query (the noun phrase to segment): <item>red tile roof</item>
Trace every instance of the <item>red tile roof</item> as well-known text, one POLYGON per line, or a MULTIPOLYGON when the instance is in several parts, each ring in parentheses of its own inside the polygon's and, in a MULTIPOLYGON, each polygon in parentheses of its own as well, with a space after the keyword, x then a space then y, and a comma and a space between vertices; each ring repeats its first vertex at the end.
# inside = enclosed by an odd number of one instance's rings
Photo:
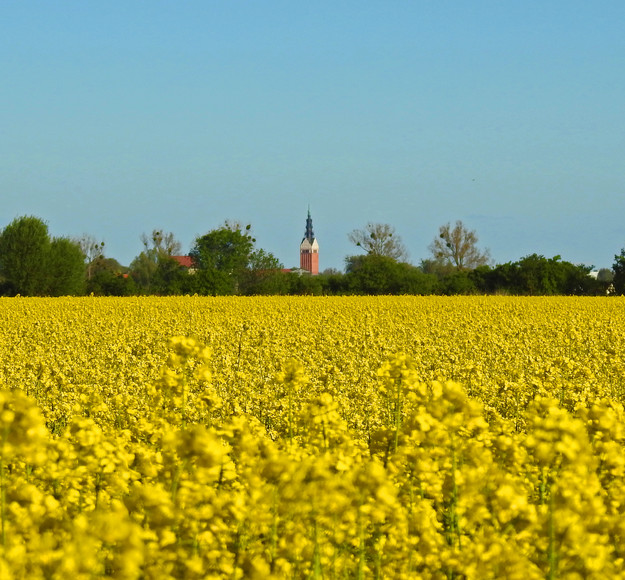
POLYGON ((193 264, 192 262, 192 258, 189 256, 171 256, 173 259, 177 261, 179 265, 188 268, 192 268, 193 264))

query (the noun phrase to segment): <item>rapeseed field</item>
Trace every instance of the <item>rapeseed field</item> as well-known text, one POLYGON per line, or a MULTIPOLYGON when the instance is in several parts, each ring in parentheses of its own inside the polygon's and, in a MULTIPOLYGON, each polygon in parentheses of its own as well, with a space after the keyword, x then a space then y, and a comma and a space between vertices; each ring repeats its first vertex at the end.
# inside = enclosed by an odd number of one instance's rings
POLYGON ((625 578, 625 299, 619 298, 408 297, 82 298, 0 300, 0 579, 159 579, 400 578, 483 579, 625 578))

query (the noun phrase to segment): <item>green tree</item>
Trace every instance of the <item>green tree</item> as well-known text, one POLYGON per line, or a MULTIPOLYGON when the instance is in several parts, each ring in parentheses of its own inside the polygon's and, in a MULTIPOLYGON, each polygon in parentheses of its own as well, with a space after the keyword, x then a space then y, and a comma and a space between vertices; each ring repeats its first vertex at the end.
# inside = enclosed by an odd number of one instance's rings
POLYGON ((50 257, 50 240, 48 232, 48 226, 39 218, 32 216, 24 216, 15 219, 3 229, 0 235, 0 275, 2 279, 3 293, 10 295, 20 294, 27 296, 42 295, 46 294, 49 273, 48 264, 50 257))
POLYGON ((429 295, 436 292, 439 284, 437 277, 432 274, 425 273, 422 269, 406 263, 399 263, 398 274, 400 278, 399 289, 399 293, 403 294, 424 295, 429 295))
POLYGON ((79 244, 67 238, 62 237, 51 240, 50 247, 47 293, 52 296, 81 295, 85 293, 85 256, 79 244))
POLYGON ((130 272, 138 287, 142 289, 146 293, 151 293, 154 285, 154 280, 158 263, 148 252, 143 251, 133 259, 129 266, 130 272))
POLYGON ((477 288, 471 276, 472 271, 462 270, 456 270, 451 273, 442 279, 440 286, 440 293, 447 295, 469 295, 477 293, 477 288))
POLYGON ((620 254, 615 255, 614 260, 613 268, 612 269, 614 274, 612 282, 614 286, 615 293, 619 295, 625 294, 625 248, 622 248, 620 254))
POLYGON ((488 250, 482 251, 477 248, 478 238, 474 230, 468 230, 461 220, 457 220, 453 229, 449 223, 440 226, 438 235, 429 246, 434 260, 443 266, 451 267, 457 270, 470 270, 489 263, 490 257, 488 250))
POLYGON ((47 224, 37 217, 31 216, 23 216, 16 219, 3 229, 0 235, 0 274, 4 294, 12 295, 19 294, 27 296, 82 294, 84 290, 85 266, 85 256, 78 242, 63 237, 50 239, 47 224))
POLYGON ((289 286, 289 294, 294 295, 323 295, 323 277, 319 275, 311 275, 305 272, 303 273, 292 273, 288 274, 289 286))
POLYGON ((367 255, 365 256, 353 256, 346 258, 346 272, 345 276, 348 289, 353 293, 374 295, 385 294, 431 294, 436 286, 437 281, 435 276, 423 273, 420 269, 403 262, 398 262, 388 256, 367 255))
POLYGON ((489 291, 525 295, 589 295, 596 294, 600 286, 589 274, 591 266, 575 265, 566 261, 562 261, 560 255, 549 258, 536 254, 532 254, 522 258, 518 261, 499 265, 492 270, 483 272, 482 279, 483 286, 489 291))
POLYGON ((155 229, 149 237, 144 233, 141 237, 144 249, 130 264, 130 270, 133 278, 137 284, 145 293, 154 294, 181 294, 182 278, 187 274, 172 256, 180 254, 181 245, 176 239, 173 233, 155 229))
POLYGON ((346 295, 349 291, 346 275, 337 269, 328 268, 316 277, 320 279, 322 285, 323 293, 329 295, 346 295))
POLYGON ((288 293, 289 285, 288 278, 289 274, 282 272, 282 265, 278 259, 272 254, 262 249, 257 249, 250 254, 248 266, 243 273, 241 281, 241 293, 250 295, 255 294, 271 295, 288 293))
POLYGON ((549 260, 542 255, 532 254, 522 258, 518 263, 518 281, 519 287, 524 294, 537 295, 553 295, 558 293, 558 288, 561 284, 562 280, 562 274, 557 264, 560 260, 560 256, 555 256, 549 260))
POLYGON ((94 236, 85 233, 75 241, 79 246, 86 259, 86 274, 87 280, 90 280, 94 272, 97 268, 98 262, 104 258, 104 249, 105 243, 102 241, 98 242, 94 236))
POLYGON ((264 272, 271 271, 281 268, 281 264, 271 253, 255 249, 255 240, 250 233, 251 225, 243 227, 237 222, 227 222, 221 227, 213 230, 202 236, 197 238, 190 254, 196 269, 194 280, 196 291, 201 294, 220 295, 242 294, 249 290, 249 284, 254 284, 257 277, 264 272))
POLYGON ((448 263, 444 263, 431 258, 429 259, 422 259, 420 262, 420 268, 424 273, 436 276, 438 280, 442 280, 447 276, 457 271, 454 266, 448 263))
POLYGON ((595 295, 600 293, 601 284, 589 274, 594 267, 581 264, 576 264, 566 261, 561 261, 561 268, 563 272, 562 276, 563 280, 559 290, 559 294, 570 295, 595 295))
POLYGON ((407 251, 402 242, 401 237, 395 234, 395 228, 387 224, 376 223, 368 222, 365 228, 353 230, 348 236, 349 240, 357 246, 363 249, 369 256, 379 256, 391 258, 397 261, 405 261, 407 258, 407 251))
POLYGON ((128 274, 129 268, 122 266, 116 259, 100 256, 93 264, 91 277, 87 279, 87 288, 86 292, 99 296, 125 296, 139 294, 140 290, 137 286, 133 278, 128 274))
POLYGON ((494 288, 493 279, 493 269, 488 265, 482 265, 468 272, 468 276, 475 289, 475 293, 485 294, 492 293, 494 288))

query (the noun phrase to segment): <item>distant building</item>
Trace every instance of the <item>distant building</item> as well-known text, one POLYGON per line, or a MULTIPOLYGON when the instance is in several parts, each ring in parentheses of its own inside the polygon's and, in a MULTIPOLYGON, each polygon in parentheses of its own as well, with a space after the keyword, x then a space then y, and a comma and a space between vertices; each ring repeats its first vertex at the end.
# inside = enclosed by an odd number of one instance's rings
POLYGON ((312 220, 309 208, 306 223, 305 235, 300 245, 300 268, 309 272, 313 275, 317 275, 319 272, 319 246, 313 232, 312 220))
POLYGON ((183 256, 171 256, 171 258, 177 262, 180 266, 190 269, 193 265, 191 256, 185 255, 181 255, 183 256))
POLYGON ((178 256, 171 256, 171 258, 177 262, 179 266, 188 270, 189 274, 194 274, 195 270, 191 256, 185 255, 180 255, 178 256))

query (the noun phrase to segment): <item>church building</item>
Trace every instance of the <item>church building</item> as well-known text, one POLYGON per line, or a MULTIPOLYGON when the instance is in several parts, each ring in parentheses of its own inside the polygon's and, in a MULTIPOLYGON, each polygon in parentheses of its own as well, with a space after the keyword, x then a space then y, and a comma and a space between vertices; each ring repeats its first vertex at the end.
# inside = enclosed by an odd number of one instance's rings
POLYGON ((319 246, 313 232, 312 220, 309 208, 306 224, 305 236, 300 245, 300 268, 309 272, 313 275, 317 275, 319 272, 319 246))

